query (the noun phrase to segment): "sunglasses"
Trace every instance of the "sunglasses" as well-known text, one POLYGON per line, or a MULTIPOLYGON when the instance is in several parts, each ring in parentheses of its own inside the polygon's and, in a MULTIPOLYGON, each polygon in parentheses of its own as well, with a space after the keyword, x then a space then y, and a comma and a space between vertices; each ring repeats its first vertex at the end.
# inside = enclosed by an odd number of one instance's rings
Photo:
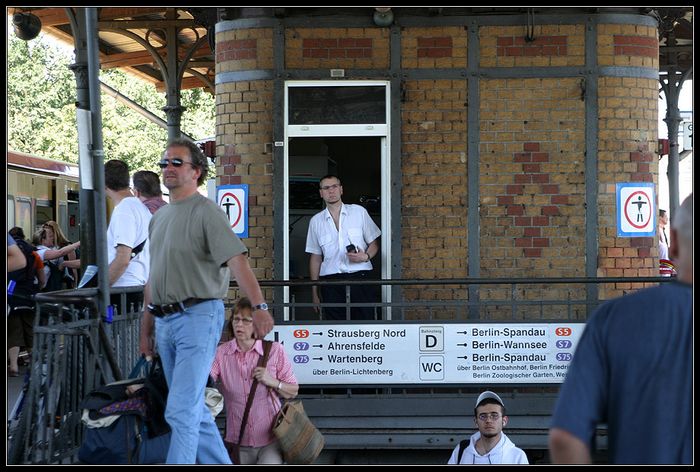
POLYGON ((158 166, 162 169, 163 169, 167 168, 169 164, 172 164, 172 166, 178 168, 182 166, 184 164, 189 164, 196 168, 196 166, 191 162, 186 162, 179 158, 175 158, 171 159, 162 159, 162 160, 158 162, 158 166))

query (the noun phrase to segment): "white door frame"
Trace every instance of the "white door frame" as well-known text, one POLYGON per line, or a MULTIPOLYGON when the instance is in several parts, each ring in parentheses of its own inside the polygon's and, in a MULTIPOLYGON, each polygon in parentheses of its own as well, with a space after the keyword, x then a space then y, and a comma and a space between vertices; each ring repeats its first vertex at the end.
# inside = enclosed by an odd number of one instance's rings
MULTIPOLYGON (((391 185, 390 138, 390 81, 364 80, 356 80, 340 81, 336 80, 296 81, 285 81, 284 92, 284 173, 283 248, 283 280, 289 281, 289 139, 296 137, 361 137, 376 136, 380 137, 381 179, 381 245, 380 256, 382 269, 381 273, 382 279, 391 279, 391 185), (288 91, 290 87, 323 87, 325 86, 341 87, 364 86, 384 86, 386 91, 386 120, 384 124, 289 125, 289 107, 288 91)), ((391 299, 391 287, 382 287, 382 301, 388 303, 391 299)), ((289 287, 284 286, 284 302, 289 303, 289 287)), ((289 308, 284 309, 284 320, 289 321, 289 308)), ((391 319, 390 309, 386 309, 384 319, 391 319)))

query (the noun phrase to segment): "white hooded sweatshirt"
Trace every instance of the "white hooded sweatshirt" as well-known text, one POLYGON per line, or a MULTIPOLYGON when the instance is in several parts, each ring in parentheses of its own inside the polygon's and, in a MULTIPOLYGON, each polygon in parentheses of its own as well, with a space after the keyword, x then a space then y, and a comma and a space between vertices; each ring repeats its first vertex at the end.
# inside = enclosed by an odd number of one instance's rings
MULTIPOLYGON (((482 456, 475 450, 475 445, 480 436, 480 432, 476 431, 470 438, 470 443, 463 453, 459 464, 529 464, 527 457, 524 451, 516 447, 510 439, 503 433, 501 433, 501 439, 497 445, 486 454, 482 456)), ((447 464, 457 464, 459 452, 459 445, 456 446, 447 464)))

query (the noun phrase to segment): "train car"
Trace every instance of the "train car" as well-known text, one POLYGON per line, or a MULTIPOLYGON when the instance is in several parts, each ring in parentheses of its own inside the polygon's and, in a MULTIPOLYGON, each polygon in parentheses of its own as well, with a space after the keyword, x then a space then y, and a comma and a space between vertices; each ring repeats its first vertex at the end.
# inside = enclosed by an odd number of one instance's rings
POLYGON ((47 221, 55 219, 69 240, 76 241, 80 239, 79 226, 79 170, 77 165, 15 151, 7 150, 7 229, 17 226, 22 227, 28 238, 47 221))

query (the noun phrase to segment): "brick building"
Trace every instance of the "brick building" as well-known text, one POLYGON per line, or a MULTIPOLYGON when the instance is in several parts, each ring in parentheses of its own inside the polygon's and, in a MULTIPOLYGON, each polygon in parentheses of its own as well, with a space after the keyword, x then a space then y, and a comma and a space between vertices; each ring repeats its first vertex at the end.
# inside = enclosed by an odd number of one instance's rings
MULTIPOLYGON (((376 276, 398 279, 538 277, 655 276, 658 272, 657 248, 653 237, 621 238, 616 235, 615 183, 622 182, 657 182, 656 152, 659 51, 656 20, 635 9, 553 9, 548 13, 466 8, 413 9, 399 8, 373 14, 372 8, 243 8, 221 10, 216 28, 217 184, 250 184, 250 260, 259 279, 308 278, 303 244, 309 217, 322 207, 315 183, 326 173, 337 173, 344 183, 344 202, 365 204, 383 232, 376 276)), ((475 295, 463 289, 435 289, 436 297, 465 299, 475 295)), ((616 284, 590 296, 607 299, 635 286, 616 284)), ((480 300, 505 296, 494 290, 481 289, 480 300)), ((536 299, 541 294, 530 292, 521 296, 536 299)))

